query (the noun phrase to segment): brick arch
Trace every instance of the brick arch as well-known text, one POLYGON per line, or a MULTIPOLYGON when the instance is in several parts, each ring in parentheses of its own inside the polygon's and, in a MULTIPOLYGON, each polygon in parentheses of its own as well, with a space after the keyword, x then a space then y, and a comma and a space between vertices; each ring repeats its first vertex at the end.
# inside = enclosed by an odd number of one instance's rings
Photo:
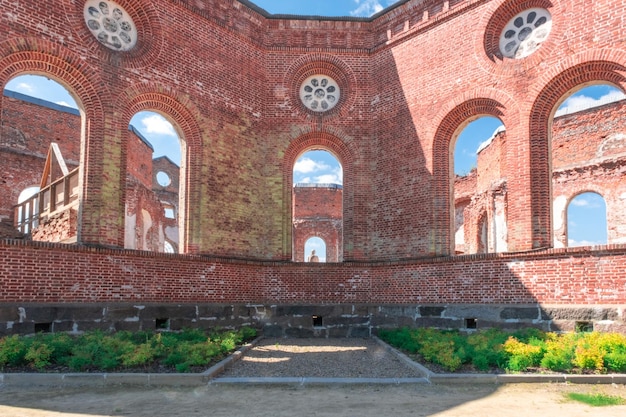
POLYGON ((305 55, 297 59, 290 65, 285 74, 284 81, 285 86, 290 92, 289 96, 294 108, 297 108, 301 113, 309 117, 322 118, 327 118, 336 116, 346 115, 354 103, 356 96, 355 92, 357 89, 357 79, 351 67, 336 56, 323 53, 315 53, 305 55), (334 79, 337 83, 341 91, 340 99, 336 106, 332 109, 321 113, 314 112, 308 109, 301 103, 300 99, 299 90, 302 83, 308 77, 316 74, 324 74, 334 79))
MULTIPOLYGON (((604 220, 608 229, 609 223, 609 219, 608 206, 604 194, 607 190, 601 190, 591 185, 587 184, 582 184, 578 187, 573 187, 575 188, 572 192, 567 198, 567 202, 564 207, 563 226, 565 231, 564 236, 564 242, 566 247, 569 247, 569 239, 570 233, 568 223, 569 218, 568 214, 570 206, 573 200, 582 194, 587 193, 592 193, 596 194, 601 197, 605 205, 604 220)), ((607 244, 609 236, 608 231, 607 232, 607 244)))
MULTIPOLYGON (((141 111, 154 111, 160 113, 172 123, 177 131, 182 149, 180 173, 184 187, 180 192, 179 207, 183 208, 179 221, 179 228, 182 232, 180 239, 180 244, 186 254, 195 252, 198 248, 195 242, 201 230, 199 223, 201 217, 197 207, 192 206, 191 201, 200 201, 200 187, 191 179, 201 171, 202 165, 202 137, 199 123, 200 113, 193 103, 186 97, 156 86, 143 86, 137 89, 128 90, 120 98, 119 108, 123 110, 119 130, 126 133, 126 139, 130 134, 126 128, 134 115, 141 111)), ((127 140, 122 143, 122 165, 126 171, 127 140)))
POLYGON ((519 121, 519 112, 516 105, 508 96, 492 91, 485 91, 481 92, 473 92, 474 97, 461 97, 459 101, 450 103, 443 111, 447 111, 443 117, 438 118, 439 124, 434 136, 432 153, 433 191, 433 204, 432 208, 434 237, 433 246, 436 254, 447 254, 454 253, 453 210, 453 174, 451 170, 451 146, 464 123, 482 116, 492 116, 500 119, 506 125, 517 125, 519 121), (482 97, 477 95, 486 92, 490 94, 482 97))
MULTIPOLYGON (((353 233, 352 229, 353 217, 352 203, 354 199, 355 174, 353 169, 355 152, 340 137, 328 132, 307 132, 290 142, 283 159, 283 182, 284 186, 283 203, 283 250, 287 259, 291 259, 292 232, 293 212, 292 201, 293 179, 293 167, 298 157, 305 152, 313 150, 323 150, 328 151, 334 155, 342 165, 343 173, 343 239, 344 245, 353 240, 353 233)), ((347 255, 344 249, 344 260, 347 255)))
MULTIPOLYGON (((617 62, 626 62, 626 55, 618 53, 613 55, 622 61, 615 62, 600 60, 593 60, 573 64, 554 76, 547 81, 536 95, 531 111, 529 121, 529 144, 530 206, 532 222, 532 244, 534 248, 552 246, 551 189, 551 129, 553 117, 559 104, 576 88, 596 82, 606 82, 619 86, 623 91, 626 86, 626 65, 617 62)), ((606 51, 598 51, 571 58, 570 62, 588 57, 594 57, 599 58, 607 55, 606 51)), ((553 75, 549 73, 546 77, 553 75)))
MULTIPOLYGON (((89 68, 78 54, 41 39, 21 38, 0 44, 0 85, 4 86, 12 78, 20 75, 31 74, 48 76, 64 86, 76 101, 82 113, 83 120, 88 128, 82 135, 84 142, 83 151, 80 158, 82 184, 80 198, 80 209, 77 240, 82 243, 87 243, 118 246, 121 241, 116 225, 117 221, 101 214, 105 212, 118 210, 112 207, 116 202, 110 199, 106 199, 101 191, 105 186, 103 171, 103 162, 107 157, 107 152, 104 104, 110 101, 110 94, 100 76, 89 68)), ((4 98, 0 96, 0 103, 4 98)))
MULTIPOLYGON (((328 239, 325 235, 324 233, 317 233, 311 232, 303 236, 303 246, 302 250, 304 254, 304 261, 306 261, 308 257, 308 255, 304 249, 304 248, 309 240, 313 238, 317 238, 324 242, 325 251, 324 256, 326 260, 327 263, 328 261, 328 254, 329 250, 328 245, 328 239)), ((317 255, 320 256, 319 252, 317 255)))

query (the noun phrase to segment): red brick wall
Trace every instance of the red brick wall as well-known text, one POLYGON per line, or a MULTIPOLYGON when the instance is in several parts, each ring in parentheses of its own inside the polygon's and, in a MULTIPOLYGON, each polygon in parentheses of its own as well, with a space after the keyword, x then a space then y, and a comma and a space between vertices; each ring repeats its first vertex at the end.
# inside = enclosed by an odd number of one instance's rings
POLYGON ((310 253, 305 253, 305 243, 309 238, 318 237, 322 239, 326 246, 326 262, 337 262, 342 260, 342 253, 343 241, 342 237, 343 195, 342 188, 338 187, 310 186, 295 186, 293 190, 293 245, 294 261, 301 262, 307 260, 310 253))
MULTIPOLYGON (((51 302, 98 300, 212 300, 298 302, 360 302, 521 303, 525 302, 596 304, 624 302, 624 248, 597 252, 571 251, 450 259, 443 256, 433 263, 391 264, 396 260, 446 255, 454 251, 450 146, 460 126, 481 114, 501 118, 508 132, 502 164, 507 182, 508 249, 516 252, 553 245, 550 137, 551 115, 565 94, 586 83, 605 82, 626 88, 623 70, 626 63, 626 3, 616 0, 588 1, 507 0, 409 1, 375 20, 269 19, 234 0, 117 1, 132 14, 139 31, 138 47, 127 53, 114 52, 99 44, 86 28, 81 2, 62 0, 57 7, 41 7, 41 2, 3 2, 0 6, 0 86, 20 73, 42 73, 68 86, 83 110, 81 202, 79 240, 88 245, 122 247, 124 242, 126 168, 132 158, 127 126, 131 117, 141 110, 156 110, 171 119, 182 139, 181 251, 194 254, 253 259, 248 263, 221 261, 208 264, 198 258, 148 256, 135 258, 129 253, 48 246, 48 258, 41 256, 43 250, 3 244, 0 267, 6 299, 51 302), (332 151, 344 168, 343 211, 343 265, 305 266, 282 263, 292 259, 292 172, 297 156, 312 148, 332 151), (535 6, 548 7, 555 18, 551 35, 538 51, 523 60, 502 59, 494 48, 502 25, 516 12, 535 6), (337 108, 326 114, 312 114, 300 104, 297 93, 301 81, 316 72, 334 77, 344 93, 337 108)), ((10 99, 1 97, 0 109, 10 109, 10 99)), ((3 160, 1 168, 16 166, 3 160)))
POLYGON ((128 174, 137 180, 140 184, 149 189, 152 189, 153 175, 152 155, 154 150, 151 145, 146 144, 136 133, 131 130, 128 143, 128 151, 127 168, 128 174))
POLYGON ((405 263, 299 264, 240 262, 225 259, 74 247, 51 244, 0 241, 0 282, 5 290, 0 295, 0 302, 32 302, 49 303, 94 302, 138 302, 177 303, 190 302, 302 304, 359 303, 388 304, 432 303, 439 304, 472 304, 615 305, 626 305, 626 247, 622 245, 597 251, 575 248, 520 254, 479 255, 405 263))
POLYGON ((559 170, 563 168, 570 168, 575 165, 580 165, 592 163, 598 159, 604 159, 612 157, 626 156, 626 140, 615 140, 613 134, 626 134, 626 99, 618 102, 558 117, 554 119, 552 134, 552 156, 553 170, 559 170))

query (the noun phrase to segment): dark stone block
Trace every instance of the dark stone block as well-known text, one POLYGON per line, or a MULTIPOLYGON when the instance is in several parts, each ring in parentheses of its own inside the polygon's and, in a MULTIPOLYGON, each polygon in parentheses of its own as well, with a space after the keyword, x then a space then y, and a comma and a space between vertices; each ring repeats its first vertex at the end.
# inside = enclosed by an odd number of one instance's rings
POLYGON ((278 306, 274 308, 274 316, 282 317, 283 316, 296 316, 300 315, 305 316, 311 316, 317 314, 315 306, 278 306))
POLYGON ((588 307, 574 308, 556 308, 542 309, 542 320, 571 320, 586 321, 615 320, 619 319, 616 309, 610 308, 592 308, 588 307))
POLYGON ((140 309, 136 308, 132 306, 107 306, 105 310, 104 318, 109 321, 117 321, 127 319, 127 318, 138 317, 140 313, 140 309))
POLYGON ((170 319, 169 328, 171 330, 177 331, 180 330, 197 327, 196 322, 190 319, 180 318, 176 318, 178 319, 170 319))
POLYGON ((33 322, 26 322, 22 323, 14 323, 12 329, 12 334, 33 334, 35 331, 35 326, 33 322))
POLYGON ((415 321, 413 318, 405 317, 400 317, 378 316, 373 316, 370 321, 370 326, 375 327, 385 327, 389 328, 398 327, 415 327, 415 321))
POLYGON ((166 305, 164 306, 147 306, 142 310, 139 311, 139 316, 143 319, 160 319, 171 318, 196 319, 196 310, 195 306, 176 306, 166 305))
POLYGON ((0 323, 4 323, 12 321, 15 322, 19 320, 19 313, 18 306, 2 306, 4 307, 0 307, 0 323))
POLYGON ((52 326, 51 331, 55 333, 60 332, 70 332, 73 330, 74 324, 72 321, 56 321, 52 323, 52 326))
POLYGON ((375 313, 378 315, 383 315, 393 317, 408 317, 413 318, 417 315, 417 311, 415 306, 403 306, 387 305, 385 306, 381 306, 380 310, 375 313))
POLYGON ((367 325, 371 322, 369 317, 349 317, 333 316, 328 317, 323 317, 323 321, 324 325, 333 326, 344 325, 342 326, 361 325, 367 325))
POLYGON ((539 313, 537 307, 506 307, 508 308, 503 308, 500 314, 500 318, 504 320, 510 320, 514 319, 521 320, 533 320, 538 319, 539 313))
POLYGON ((51 322, 57 319, 57 307, 25 307, 26 319, 28 321, 32 321, 38 323, 51 322))
POLYGON ((415 320, 416 327, 429 327, 443 329, 461 329, 465 327, 465 323, 464 320, 453 319, 437 318, 430 318, 426 317, 424 318, 419 318, 415 320))
MULTIPOLYGON (((77 330, 82 332, 94 330, 98 330, 109 331, 112 326, 112 322, 92 321, 76 321, 77 326, 77 330)), ((113 329, 117 330, 116 328, 113 329)))
POLYGON ((203 305, 198 305, 198 317, 208 318, 217 317, 215 318, 231 317, 234 313, 234 309, 232 305, 216 304, 207 304, 203 305))
POLYGON ((371 337, 371 329, 368 327, 362 327, 358 326, 360 327, 352 327, 350 328, 349 337, 358 338, 367 338, 371 337))
POLYGON ((114 329, 117 331, 129 331, 150 330, 154 330, 154 322, 151 323, 152 327, 146 328, 144 323, 142 323, 139 321, 118 321, 114 323, 114 329))
POLYGON ((315 337, 315 335, 312 329, 298 328, 294 328, 293 327, 285 329, 285 334, 287 337, 302 338, 306 338, 315 337))
POLYGON ((418 310, 421 317, 442 317, 443 312, 445 311, 445 307, 437 306, 420 306, 418 310))
POLYGON ((275 325, 267 325, 263 327, 262 332, 265 337, 274 338, 279 338, 283 337, 283 330, 281 326, 275 325))

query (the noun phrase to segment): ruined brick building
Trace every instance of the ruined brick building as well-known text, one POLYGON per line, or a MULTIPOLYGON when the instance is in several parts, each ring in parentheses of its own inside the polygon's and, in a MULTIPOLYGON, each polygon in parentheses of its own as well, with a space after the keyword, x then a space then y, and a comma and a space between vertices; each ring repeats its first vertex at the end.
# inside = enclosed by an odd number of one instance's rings
MULTIPOLYGON (((626 186, 626 99, 556 117, 552 126, 551 144, 553 228, 554 248, 568 247, 566 214, 568 205, 576 195, 586 192, 595 192, 606 201, 607 231, 607 244, 622 244, 626 242, 626 212, 623 208, 626 186)), ((466 176, 455 178, 455 253, 507 252, 507 181, 504 173, 506 169, 506 132, 500 128, 479 150, 476 169, 466 176)))
MULTIPOLYGON (((611 171, 616 201, 623 200, 620 123, 603 139, 580 152, 602 153, 583 171, 553 144, 554 112, 569 93, 596 82, 626 88, 626 6, 617 0, 413 0, 401 1, 371 18, 318 18, 269 15, 246 0, 62 0, 50 8, 26 1, 0 4, 0 86, 25 73, 45 75, 66 86, 79 105, 77 127, 80 146, 63 147, 63 137, 54 138, 68 163, 65 170, 47 146, 38 150, 47 162, 35 181, 45 186, 65 180, 57 196, 75 213, 75 243, 67 245, 10 239, 0 241, 0 331, 7 333, 46 328, 55 331, 103 327, 112 329, 199 326, 254 324, 275 335, 365 335, 382 326, 407 324, 448 327, 529 326, 568 331, 581 322, 599 328, 626 331, 626 248, 621 241, 598 248, 562 248, 558 211, 573 177, 611 171), (344 169, 336 263, 304 264, 295 248, 293 165, 302 152, 324 149, 336 156, 344 169), (507 134, 484 151, 498 160, 496 177, 477 175, 476 190, 487 197, 468 205, 464 243, 468 252, 488 252, 489 241, 478 239, 481 221, 487 231, 501 213, 479 207, 506 207, 506 235, 491 231, 505 246, 493 246, 497 253, 456 256, 454 182, 450 158, 458 133, 469 121, 484 115, 500 118, 507 134), (172 122, 180 136, 183 152, 177 202, 155 192, 153 172, 142 168, 141 144, 127 127, 134 114, 145 109, 158 112, 172 122), (128 210, 129 200, 164 213, 163 200, 177 213, 177 229, 148 234, 157 212, 128 210), (177 254, 138 251, 169 239, 177 254)), ((15 168, 2 159, 2 198, 8 193, 4 175, 15 168)), ((3 96, 0 105, 3 114, 11 108, 11 98, 3 96)), ((54 136, 54 125, 44 129, 54 136)))

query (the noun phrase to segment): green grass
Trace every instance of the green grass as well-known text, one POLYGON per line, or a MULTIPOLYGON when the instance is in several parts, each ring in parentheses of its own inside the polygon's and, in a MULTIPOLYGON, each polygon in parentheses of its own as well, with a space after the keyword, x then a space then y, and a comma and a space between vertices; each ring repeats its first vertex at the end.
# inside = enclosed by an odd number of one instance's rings
POLYGON ((568 393, 566 395, 568 399, 580 402, 591 406, 596 407, 619 405, 625 404, 626 402, 622 397, 603 394, 568 393))

